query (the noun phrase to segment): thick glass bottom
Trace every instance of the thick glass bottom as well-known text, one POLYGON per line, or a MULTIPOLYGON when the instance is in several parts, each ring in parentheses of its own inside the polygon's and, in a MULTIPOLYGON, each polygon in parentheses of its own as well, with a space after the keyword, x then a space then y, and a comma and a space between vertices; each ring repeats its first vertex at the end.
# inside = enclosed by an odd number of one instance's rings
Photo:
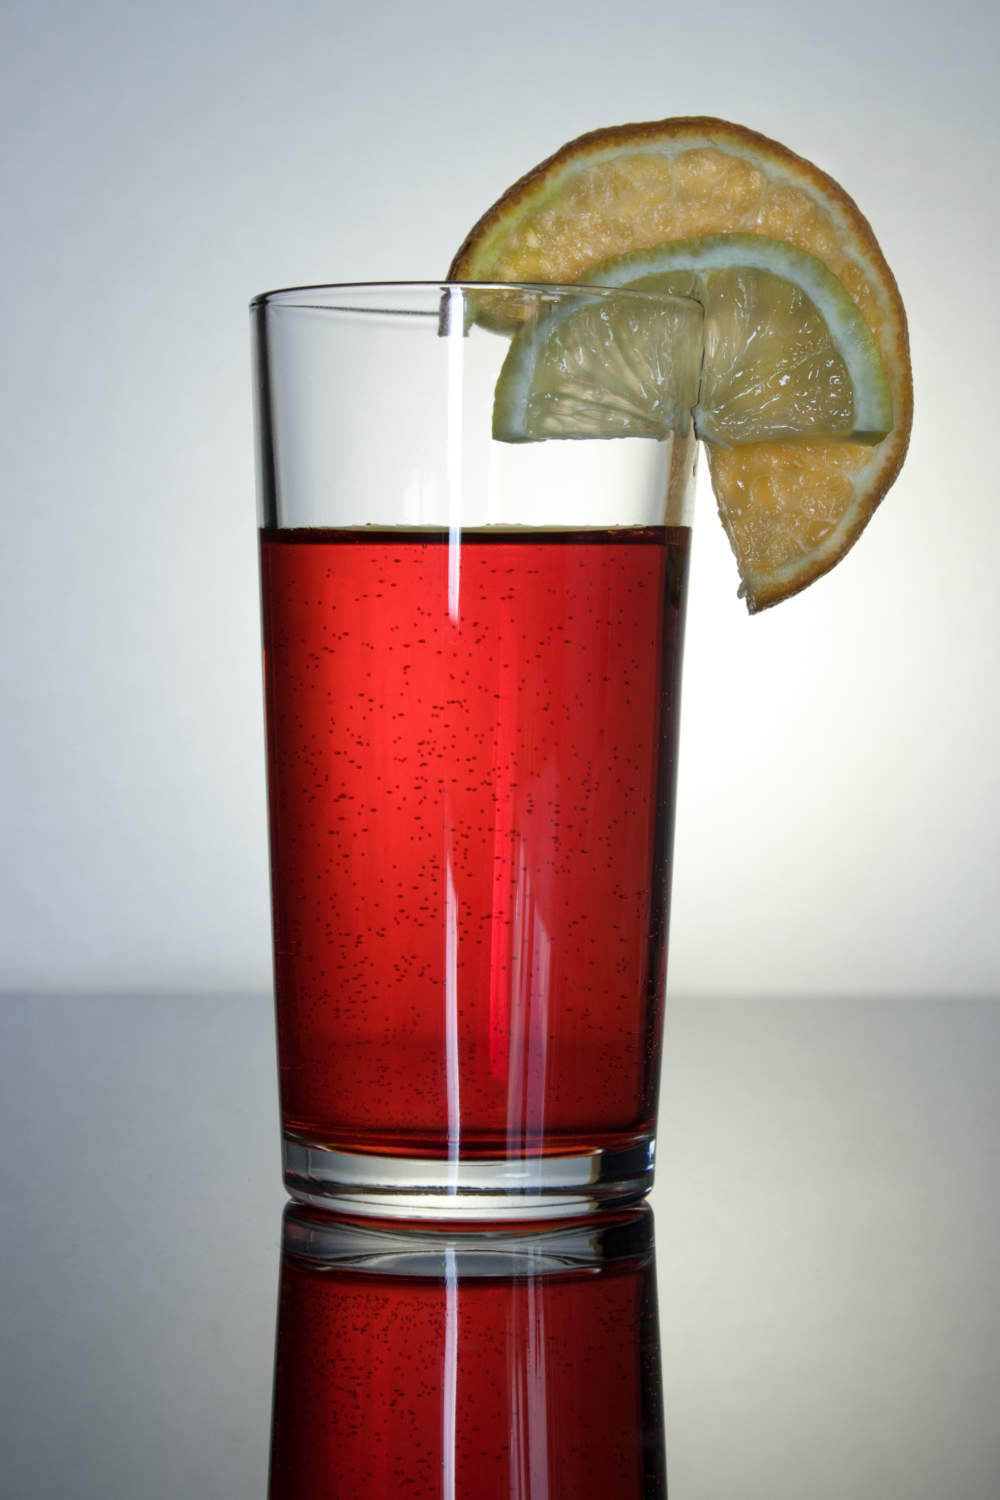
POLYGON ((652 1187, 655 1143, 651 1137, 637 1142, 564 1156, 544 1156, 489 1160, 421 1159, 340 1151, 286 1135, 283 1145, 284 1177, 287 1190, 297 1202, 348 1213, 386 1218, 441 1220, 523 1220, 584 1214, 613 1205, 624 1205, 639 1199, 652 1187))

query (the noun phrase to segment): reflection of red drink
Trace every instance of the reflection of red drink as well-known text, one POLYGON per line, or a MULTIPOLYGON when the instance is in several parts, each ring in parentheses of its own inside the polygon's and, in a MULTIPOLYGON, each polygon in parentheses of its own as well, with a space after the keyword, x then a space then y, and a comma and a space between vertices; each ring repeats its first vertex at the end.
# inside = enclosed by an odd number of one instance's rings
POLYGON ((269 530, 261 539, 279 1049, 285 1129, 296 1137, 334 1148, 437 1158, 563 1153, 636 1141, 653 1130, 664 974, 678 688, 688 533, 683 527, 620 530, 448 532, 269 530))
MULTIPOLYGON (((454 1241, 410 1240, 405 1230, 370 1254, 371 1270, 322 1261, 322 1243, 311 1262, 285 1254, 279 1302, 270 1500, 370 1500, 384 1496, 423 1500, 662 1500, 666 1493, 658 1327, 649 1222, 614 1224, 601 1233, 634 1241, 634 1252, 608 1264, 590 1263, 565 1270, 543 1244, 505 1255, 503 1241, 470 1252, 454 1241)), ((592 1226, 576 1232, 577 1241, 597 1238, 592 1226)), ((336 1225, 327 1234, 336 1251, 336 1225)))

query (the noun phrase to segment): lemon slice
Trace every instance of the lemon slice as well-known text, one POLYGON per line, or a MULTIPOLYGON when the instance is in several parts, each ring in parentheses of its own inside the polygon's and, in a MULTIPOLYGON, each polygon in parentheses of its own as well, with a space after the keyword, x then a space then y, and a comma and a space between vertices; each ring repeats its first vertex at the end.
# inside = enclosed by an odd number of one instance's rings
POLYGON ((558 306, 516 336, 497 385, 493 435, 510 442, 555 437, 663 436, 669 429, 686 433, 692 409, 697 436, 723 446, 824 435, 877 443, 892 427, 892 395, 874 337, 840 282, 816 257, 768 237, 731 234, 674 242, 604 261, 580 279, 584 283, 693 298, 706 310, 700 388, 689 402, 695 358, 691 341, 701 333, 684 304, 644 298, 610 299, 593 307, 558 306))
MULTIPOLYGON (((881 416, 868 426, 866 382, 855 380, 854 438, 845 438, 843 430, 798 438, 747 440, 747 426, 739 443, 708 442, 708 460, 720 515, 734 550, 748 607, 755 611, 788 597, 832 568, 856 541, 903 465, 912 421, 912 385, 905 314, 898 288, 868 222, 836 180, 777 142, 738 125, 711 118, 681 118, 594 131, 569 143, 514 184, 473 227, 451 265, 449 280, 568 283, 579 280, 613 257, 681 241, 731 234, 767 237, 815 257, 836 277, 874 338, 891 397, 891 429, 876 442, 881 416)), ((772 387, 751 382, 747 397, 764 396, 772 387)), ((718 351, 707 360, 715 373, 726 366, 718 351)), ((837 345, 837 317, 824 317, 837 345)))

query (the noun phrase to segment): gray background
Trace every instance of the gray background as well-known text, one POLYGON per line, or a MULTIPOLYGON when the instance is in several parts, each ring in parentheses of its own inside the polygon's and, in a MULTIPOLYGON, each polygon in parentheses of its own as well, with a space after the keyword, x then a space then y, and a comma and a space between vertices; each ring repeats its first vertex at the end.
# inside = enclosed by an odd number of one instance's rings
POLYGON ((10 988, 258 990, 270 981, 246 301, 263 288, 308 281, 441 276, 469 225, 510 181, 573 135, 599 125, 685 113, 715 113, 766 131, 834 172, 873 221, 910 311, 918 411, 909 464, 860 545, 834 574, 800 597, 751 621, 735 598, 736 576, 706 483, 702 485, 687 650, 671 974, 679 993, 985 993, 998 986, 998 821, 995 564, 1000 528, 994 449, 998 115, 994 77, 1000 20, 973 0, 938 11, 871 0, 806 13, 788 0, 682 9, 655 3, 502 6, 177 3, 169 7, 13 2, 4 7, 0 99, 3 116, 3 453, 6 571, 3 593, 5 730, 0 765, 6 820, 0 985, 10 988))

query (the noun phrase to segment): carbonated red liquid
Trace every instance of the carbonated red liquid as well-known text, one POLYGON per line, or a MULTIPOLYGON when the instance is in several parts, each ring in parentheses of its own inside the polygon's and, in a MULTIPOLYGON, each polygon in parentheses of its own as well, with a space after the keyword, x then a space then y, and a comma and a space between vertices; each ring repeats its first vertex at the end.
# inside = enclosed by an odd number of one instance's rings
POLYGON ((468 1158, 566 1152, 639 1140, 653 1129, 665 962, 679 679, 688 538, 684 527, 625 530, 448 532, 273 530, 262 533, 263 611, 279 1057, 285 1129, 304 1140, 341 1149, 468 1158))
MULTIPOLYGON (((422 1500, 662 1500, 666 1494, 659 1341, 652 1255, 619 1265, 520 1277, 464 1275, 459 1252, 449 1274, 400 1275, 284 1261, 278 1308, 270 1500, 368 1500, 383 1496, 422 1500)), ((447 1267, 446 1251, 425 1257, 447 1267)))

